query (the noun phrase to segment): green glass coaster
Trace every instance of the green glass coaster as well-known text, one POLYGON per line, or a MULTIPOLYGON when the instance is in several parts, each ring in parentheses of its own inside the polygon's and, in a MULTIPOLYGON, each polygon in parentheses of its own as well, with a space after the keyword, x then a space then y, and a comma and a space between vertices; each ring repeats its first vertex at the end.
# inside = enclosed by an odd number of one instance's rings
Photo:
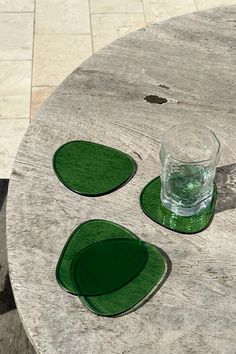
POLYGON ((117 189, 129 181, 135 173, 137 168, 136 162, 128 155, 113 148, 91 142, 83 141, 70 141, 59 148, 55 153, 53 159, 53 167, 56 174, 60 181, 68 188, 77 193, 88 196, 98 196, 106 194, 117 189))
POLYGON ((71 277, 74 285, 77 290, 77 295, 92 296, 103 295, 114 291, 122 287, 134 279, 142 270, 146 263, 148 254, 147 250, 142 241, 134 239, 109 239, 97 242, 85 248, 73 259, 71 267, 71 277))
POLYGON ((214 186, 213 197, 210 205, 199 213, 198 214, 186 217, 177 215, 164 207, 161 202, 160 196, 161 188, 161 181, 159 176, 147 184, 144 188, 142 192, 140 197, 140 201, 141 207, 145 214, 152 219, 152 220, 165 227, 178 232, 187 234, 191 234, 199 232, 206 228, 210 223, 213 218, 217 195, 217 190, 216 185, 214 186))
POLYGON ((109 239, 117 239, 122 238, 133 239, 138 240, 137 236, 125 228, 115 223, 109 221, 103 220, 90 220, 82 224, 74 230, 66 243, 63 249, 57 264, 56 271, 56 277, 59 284, 63 289, 73 294, 77 294, 77 286, 75 286, 71 278, 70 271, 72 262, 78 253, 86 247, 95 243, 101 241, 109 239))
POLYGON ((142 304, 154 291, 160 287, 167 277, 170 263, 166 254, 155 246, 139 240, 135 234, 120 225, 104 220, 91 220, 80 225, 72 234, 64 247, 58 262, 56 270, 56 277, 58 282, 63 289, 73 294, 77 294, 84 305, 93 312, 99 315, 106 316, 112 316, 124 314, 134 309, 142 304), (98 271, 96 281, 92 280, 97 267, 98 271), (104 279, 102 279, 102 272, 104 272, 104 279))
POLYGON ((143 304, 161 285, 165 280, 167 276, 167 268, 168 270, 166 259, 161 251, 153 245, 143 242, 148 252, 148 256, 147 261, 141 272, 130 282, 117 290, 107 294, 96 296, 79 296, 83 304, 94 313, 104 316, 114 316, 127 314, 143 304))

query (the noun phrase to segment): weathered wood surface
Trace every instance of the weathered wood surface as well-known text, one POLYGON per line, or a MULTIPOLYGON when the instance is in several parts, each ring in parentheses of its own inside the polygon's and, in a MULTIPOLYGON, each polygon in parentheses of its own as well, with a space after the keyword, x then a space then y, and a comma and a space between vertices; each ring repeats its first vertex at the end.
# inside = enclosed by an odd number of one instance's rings
POLYGON ((0 180, 0 354, 36 354, 26 334, 19 317, 16 308, 9 279, 7 263, 6 244, 6 199, 8 183, 8 180, 0 180))
POLYGON ((31 339, 39 353, 68 353, 95 354, 142 353, 154 354, 161 353, 234 354, 236 346, 236 241, 235 179, 236 146, 236 57, 235 53, 236 7, 228 7, 184 16, 142 29, 119 40, 101 50, 68 77, 50 98, 25 136, 20 147, 11 179, 7 212, 8 218, 7 227, 8 249, 11 281, 18 308, 31 339), (73 229, 80 223, 93 218, 108 219, 121 224, 130 229, 143 239, 159 246, 168 254, 172 262, 172 272, 162 288, 143 306, 131 314, 114 319, 99 317, 86 310, 77 298, 66 293, 57 285, 54 274, 57 261, 63 246, 73 229), (139 207, 139 194, 146 183, 160 173, 159 150, 161 136, 166 129, 179 122, 195 122, 205 124, 214 130, 221 141, 222 151, 220 165, 226 165, 219 172, 220 199, 214 220, 208 229, 196 235, 181 235, 159 226, 147 218, 139 207), (54 151, 62 144, 73 139, 84 139, 109 145, 130 154, 138 163, 138 172, 127 185, 111 194, 97 198, 88 198, 74 194, 59 182, 52 169, 51 162, 54 151), (151 94, 166 98, 168 102, 162 105, 146 103, 144 97, 151 94))

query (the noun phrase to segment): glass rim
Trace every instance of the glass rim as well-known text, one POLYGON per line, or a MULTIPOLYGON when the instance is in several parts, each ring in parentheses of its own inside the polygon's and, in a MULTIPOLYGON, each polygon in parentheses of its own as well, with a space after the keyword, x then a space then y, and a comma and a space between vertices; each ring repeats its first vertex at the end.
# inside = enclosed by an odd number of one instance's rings
POLYGON ((169 156, 170 156, 172 160, 182 164, 196 164, 213 161, 217 160, 217 158, 219 155, 221 144, 214 131, 206 126, 200 124, 192 123, 182 123, 174 125, 173 126, 166 130, 166 131, 161 141, 161 150, 163 147, 166 153, 168 157, 169 156), (166 148, 165 150, 165 144, 164 140, 168 132, 169 132, 173 129, 181 126, 189 126, 193 127, 193 126, 202 128, 205 130, 206 130, 212 134, 217 144, 217 149, 215 154, 213 157, 196 161, 183 161, 178 159, 174 157, 169 153, 168 152, 166 148))

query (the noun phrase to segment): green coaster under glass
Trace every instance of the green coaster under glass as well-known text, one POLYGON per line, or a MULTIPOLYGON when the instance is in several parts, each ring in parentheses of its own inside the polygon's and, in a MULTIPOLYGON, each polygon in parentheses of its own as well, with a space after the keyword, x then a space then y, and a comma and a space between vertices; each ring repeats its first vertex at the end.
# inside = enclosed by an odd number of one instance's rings
POLYGON ((161 180, 159 176, 147 184, 142 191, 140 198, 141 207, 145 214, 154 221, 163 226, 167 228, 181 233, 190 234, 196 233, 201 231, 207 227, 210 223, 214 215, 214 211, 216 202, 217 194, 217 189, 215 184, 214 188, 213 195, 210 205, 199 213, 198 214, 186 217, 177 215, 164 207, 161 202, 160 196, 161 190, 161 180))
POLYGON ((59 148, 55 153, 53 159, 53 168, 59 180, 68 188, 77 193, 88 196, 98 196, 106 194, 117 189, 129 181, 135 173, 137 168, 136 162, 128 155, 115 149, 96 143, 84 141, 70 141, 59 148))
POLYGON ((127 313, 138 306, 156 289, 160 286, 167 276, 168 264, 166 255, 155 246, 140 240, 133 233, 121 226, 111 222, 103 220, 92 220, 82 224, 72 233, 63 250, 58 262, 56 272, 57 281, 65 290, 77 295, 85 306, 93 312, 100 315, 107 316, 113 316, 127 313))

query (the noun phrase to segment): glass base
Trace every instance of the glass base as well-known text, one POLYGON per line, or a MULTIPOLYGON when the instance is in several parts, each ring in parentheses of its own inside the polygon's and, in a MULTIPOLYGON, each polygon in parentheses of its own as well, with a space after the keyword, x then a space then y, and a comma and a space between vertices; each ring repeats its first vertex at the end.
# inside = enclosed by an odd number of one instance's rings
POLYGON ((192 207, 185 207, 182 205, 175 203, 171 200, 165 197, 163 193, 163 190, 161 190, 161 194, 160 195, 161 201, 164 207, 177 215, 186 217, 195 215, 199 213, 209 206, 212 200, 212 194, 207 198, 192 207))
POLYGON ((163 226, 169 229, 179 232, 179 233, 192 234, 199 232, 205 229, 211 222, 214 216, 214 212, 217 196, 217 189, 215 184, 212 197, 210 204, 195 215, 188 216, 184 216, 178 215, 168 209, 162 204, 161 199, 161 180, 159 176, 146 185, 143 190, 140 197, 140 201, 141 207, 145 214, 154 221, 163 226))

